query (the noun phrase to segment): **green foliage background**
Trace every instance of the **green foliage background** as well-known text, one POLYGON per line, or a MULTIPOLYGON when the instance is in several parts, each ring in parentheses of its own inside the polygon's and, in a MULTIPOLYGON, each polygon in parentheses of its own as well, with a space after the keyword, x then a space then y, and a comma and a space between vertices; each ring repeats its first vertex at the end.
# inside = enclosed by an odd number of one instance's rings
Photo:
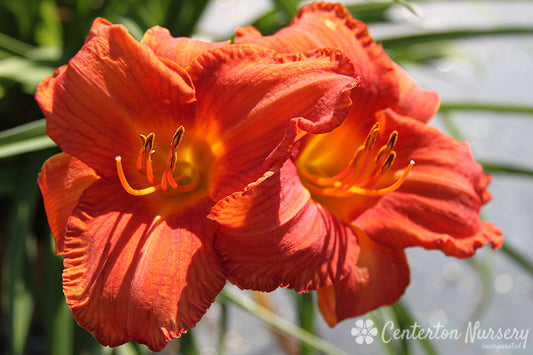
MULTIPOLYGON (((36 86, 44 76, 52 74, 57 67, 67 62, 80 48, 95 17, 100 16, 127 26, 132 34, 139 39, 150 26, 158 25, 168 28, 174 36, 189 36, 194 33, 199 20, 209 4, 209 0, 17 0, 0 0, 0 229, 1 295, 0 352, 11 354, 97 354, 101 353, 138 354, 148 353, 145 347, 132 343, 113 349, 101 347, 90 335, 76 325, 65 303, 61 288, 62 259, 55 255, 53 241, 48 228, 36 179, 42 163, 59 149, 44 134, 45 122, 33 96, 36 86)), ((238 307, 250 313, 285 336, 297 339, 302 345, 297 352, 304 354, 317 352, 336 353, 341 351, 316 336, 314 321, 315 302, 313 294, 294 296, 299 324, 293 325, 250 299, 244 300, 226 289, 217 300, 222 305, 218 351, 224 353, 223 333, 227 330, 226 307, 238 307)), ((409 63, 422 66, 447 55, 446 44, 468 38, 506 35, 515 36, 532 35, 533 26, 476 30, 457 29, 444 32, 431 32, 385 38, 380 41, 391 56, 401 64, 409 63)), ((447 117, 458 111, 485 111, 509 114, 533 115, 533 106, 477 102, 443 102, 441 110, 450 131, 457 136, 462 135, 447 117)), ((298 0, 271 0, 271 9, 251 23, 264 34, 270 34, 287 24, 301 5, 298 0)), ((386 12, 393 6, 411 6, 406 1, 364 1, 348 7, 355 17, 368 23, 383 23, 391 21, 386 12)), ((373 312, 372 318, 380 325, 389 319, 407 326, 413 322, 413 316, 402 303, 373 312)), ((490 265, 476 257, 469 262, 485 285, 480 307, 490 298, 491 280, 490 265)), ((520 167, 487 162, 483 165, 488 173, 533 176, 533 171, 520 167)), ((533 263, 512 247, 512 237, 507 239, 503 252, 529 274, 533 274, 533 263)), ((175 346, 181 353, 198 353, 193 331, 176 342, 175 346)), ((383 348, 386 353, 410 353, 410 344, 405 342, 383 348)), ((430 354, 439 352, 433 343, 422 341, 421 350, 430 354)))

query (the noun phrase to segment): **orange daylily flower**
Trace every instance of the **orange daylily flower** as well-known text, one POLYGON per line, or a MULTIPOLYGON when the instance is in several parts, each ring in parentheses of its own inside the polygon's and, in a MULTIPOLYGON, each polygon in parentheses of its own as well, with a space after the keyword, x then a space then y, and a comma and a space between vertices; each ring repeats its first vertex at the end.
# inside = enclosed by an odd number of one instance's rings
MULTIPOLYGON (((259 45, 282 53, 305 51, 318 48, 336 48, 342 50, 353 62, 356 74, 361 76, 361 84, 352 91, 353 105, 348 116, 340 127, 330 132, 305 137, 293 151, 293 159, 286 162, 274 178, 291 187, 290 193, 267 178, 250 186, 249 190, 265 195, 280 196, 280 205, 288 204, 293 210, 300 206, 300 216, 316 224, 321 215, 306 215, 310 204, 316 204, 320 211, 328 211, 336 216, 336 220, 327 219, 324 223, 350 226, 360 247, 360 253, 352 271, 347 277, 333 285, 318 290, 318 302, 324 318, 332 326, 344 319, 361 315, 380 306, 392 304, 400 298, 409 283, 409 269, 403 248, 414 246, 441 250, 447 255, 463 258, 472 256, 476 249, 488 243, 497 249, 503 242, 501 231, 490 223, 480 221, 479 209, 491 199, 486 189, 490 179, 473 159, 468 144, 461 143, 426 124, 438 109, 439 97, 434 92, 423 90, 411 77, 389 58, 368 33, 366 25, 352 18, 346 8, 339 4, 315 3, 302 8, 290 25, 271 36, 263 36, 253 27, 239 29, 234 43, 259 45)), ((267 248, 272 241, 266 233, 275 227, 274 221, 265 221, 255 232, 254 245, 249 245, 250 238, 216 238, 216 248, 223 257, 223 264, 230 273, 228 277, 242 280, 246 274, 252 275, 243 287, 254 287, 254 281, 268 265, 260 266, 245 256, 267 248), (242 248, 241 256, 234 252, 242 248)), ((213 208, 222 233, 231 234, 248 221, 258 219, 267 197, 259 199, 238 196, 222 200, 213 208), (218 210, 219 206, 223 211, 248 211, 239 217, 218 210)), ((334 268, 340 260, 332 258, 331 264, 334 268)))
MULTIPOLYGON (((296 54, 283 54, 253 45, 211 44, 184 38, 174 38, 160 27, 150 29, 139 43, 122 27, 97 18, 83 47, 69 63, 39 85, 36 98, 47 119, 47 133, 63 151, 45 162, 38 180, 58 253, 64 255, 63 285, 65 297, 77 322, 104 345, 115 346, 131 340, 146 344, 154 351, 161 350, 167 342, 193 327, 206 311, 226 282, 228 273, 213 242, 220 234, 210 212, 217 201, 245 188, 250 182, 277 174, 276 169, 289 155, 293 143, 307 132, 322 133, 333 129, 342 122, 350 107, 350 92, 357 83, 351 63, 338 50, 322 49, 296 54)), ((275 208, 275 201, 267 201, 265 219, 289 220, 282 234, 272 235, 277 244, 260 256, 278 258, 280 271, 272 274, 276 284, 303 290, 331 285, 348 275, 357 256, 358 246, 350 228, 336 223, 333 216, 313 203, 303 213, 323 216, 314 224, 292 223, 294 209, 275 208), (296 263, 299 274, 285 272, 296 263), (339 260, 333 267, 326 262, 331 259, 339 260)), ((220 207, 216 211, 236 213, 220 207)), ((224 249, 224 258, 233 253, 224 249)), ((301 198, 296 203, 310 204, 301 198)))

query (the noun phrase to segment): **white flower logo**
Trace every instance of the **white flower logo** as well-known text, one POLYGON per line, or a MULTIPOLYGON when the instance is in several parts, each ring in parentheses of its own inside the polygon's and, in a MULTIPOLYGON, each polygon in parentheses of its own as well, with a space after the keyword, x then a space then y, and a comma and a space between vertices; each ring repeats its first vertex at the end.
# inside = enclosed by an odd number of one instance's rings
POLYGON ((364 344, 362 343, 370 344, 374 342, 374 337, 377 336, 378 332, 377 328, 374 325, 373 321, 369 319, 363 320, 360 319, 355 322, 355 327, 351 329, 351 335, 355 337, 355 341, 359 344, 364 344))

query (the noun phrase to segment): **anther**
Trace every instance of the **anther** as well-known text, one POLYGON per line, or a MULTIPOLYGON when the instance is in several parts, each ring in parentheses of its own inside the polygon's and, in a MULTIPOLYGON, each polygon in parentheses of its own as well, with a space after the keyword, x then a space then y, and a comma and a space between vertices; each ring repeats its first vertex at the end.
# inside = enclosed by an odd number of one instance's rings
POLYGON ((142 144, 137 157, 136 166, 137 170, 142 172, 144 167, 143 165, 147 158, 147 154, 149 154, 152 150, 155 136, 156 135, 152 132, 147 135, 147 136, 140 134, 140 137, 142 141, 142 144))
POLYGON ((185 130, 183 126, 179 126, 174 135, 172 140, 171 147, 172 150, 175 150, 178 146, 180 142, 181 141, 185 130))
POLYGON ((368 134, 363 145, 363 146, 367 147, 368 151, 372 150, 374 144, 377 138, 378 132, 379 134, 379 129, 380 127, 379 122, 376 122, 371 129, 368 134))
POLYGON ((383 173, 390 169, 390 168, 394 162, 396 157, 396 152, 394 151, 392 151, 385 162, 381 167, 381 173, 383 173))

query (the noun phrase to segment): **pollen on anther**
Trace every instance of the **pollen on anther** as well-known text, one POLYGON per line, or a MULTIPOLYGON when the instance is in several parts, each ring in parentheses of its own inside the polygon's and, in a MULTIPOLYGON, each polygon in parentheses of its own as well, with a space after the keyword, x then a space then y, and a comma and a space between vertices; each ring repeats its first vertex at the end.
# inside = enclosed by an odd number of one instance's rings
POLYGON ((183 126, 179 126, 174 135, 172 141, 171 145, 171 149, 176 149, 180 142, 183 136, 185 130, 183 126))

